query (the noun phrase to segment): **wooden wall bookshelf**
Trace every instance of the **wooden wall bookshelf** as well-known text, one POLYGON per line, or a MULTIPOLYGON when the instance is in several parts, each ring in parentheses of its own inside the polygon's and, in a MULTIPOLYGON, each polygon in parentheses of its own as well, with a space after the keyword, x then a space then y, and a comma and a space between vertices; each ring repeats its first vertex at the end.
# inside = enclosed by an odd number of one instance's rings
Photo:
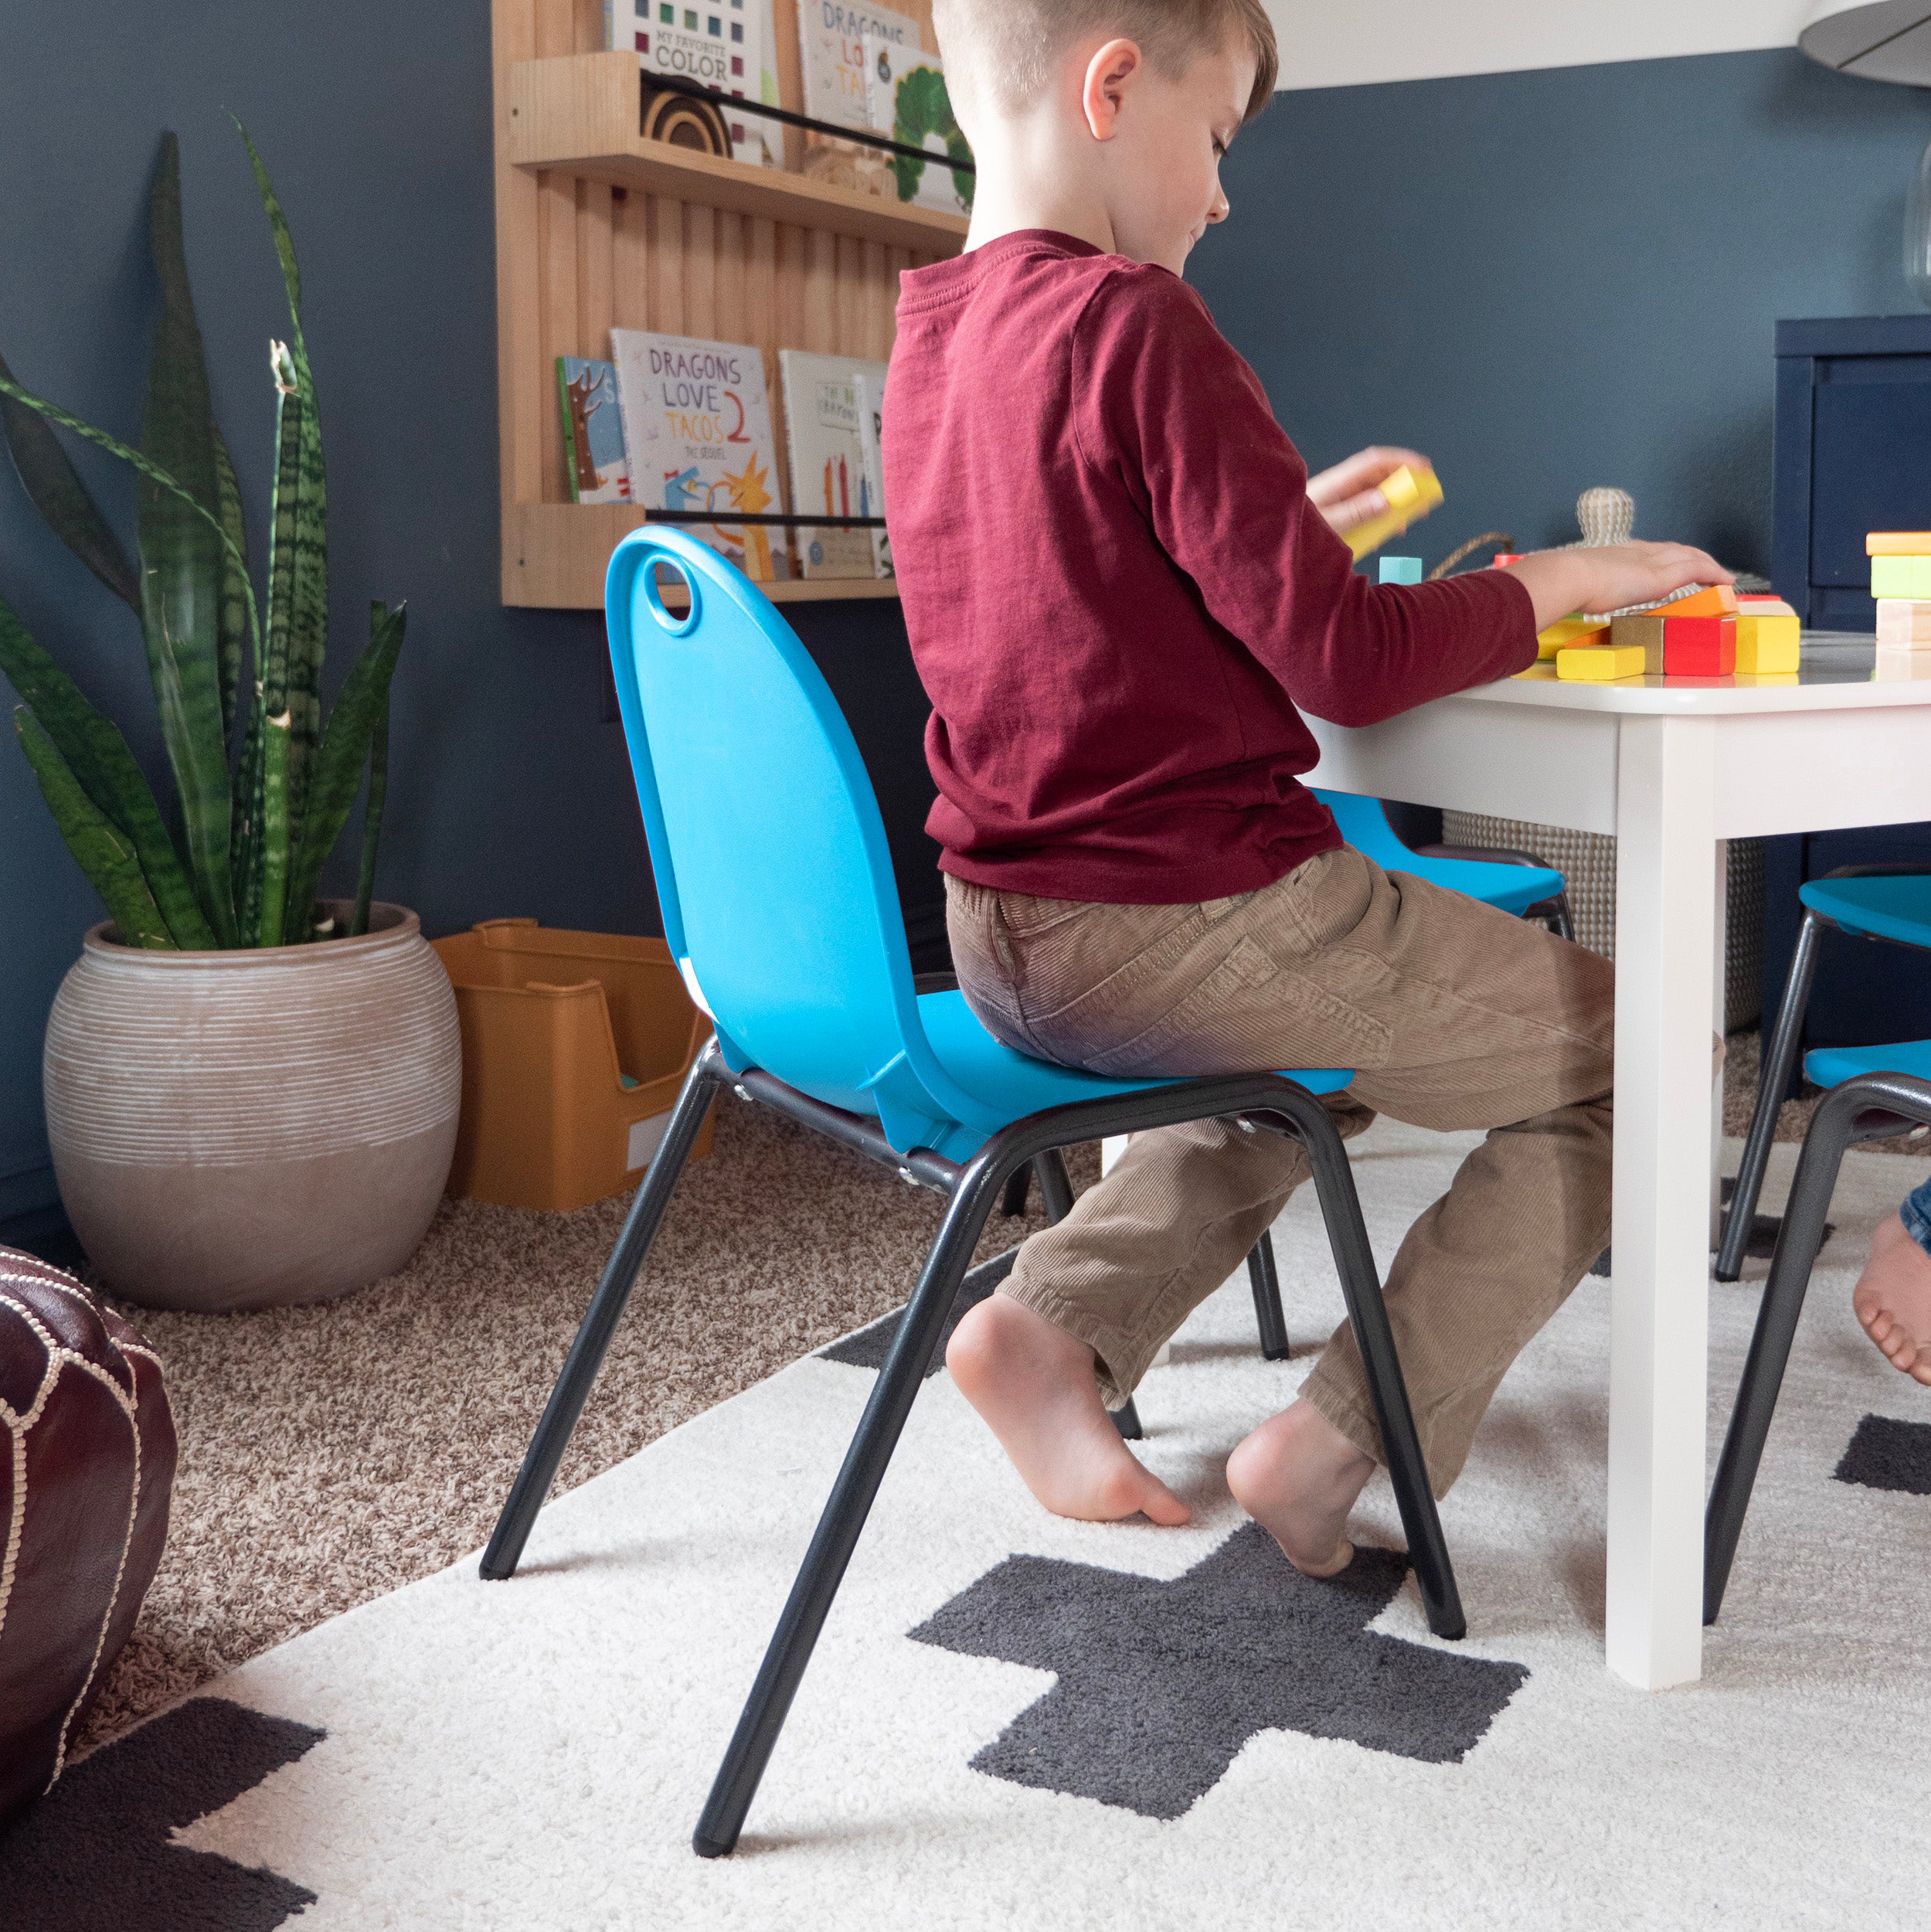
MULTIPOLYGON (((557 355, 607 358, 613 325, 755 344, 762 352, 773 406, 780 475, 788 493, 789 470, 777 354, 781 346, 879 360, 890 355, 899 273, 960 252, 965 218, 899 206, 794 173, 705 156, 641 138, 638 68, 634 56, 602 52, 602 0, 493 0, 502 598, 506 605, 600 608, 604 564, 621 535, 647 519, 643 509, 569 502, 554 371, 557 355)), ((813 579, 765 585, 776 602, 896 596, 890 580, 813 579)), ((780 105, 803 111, 794 0, 773 0, 780 105)), ((930 38, 930 0, 894 0, 918 19, 930 38)))

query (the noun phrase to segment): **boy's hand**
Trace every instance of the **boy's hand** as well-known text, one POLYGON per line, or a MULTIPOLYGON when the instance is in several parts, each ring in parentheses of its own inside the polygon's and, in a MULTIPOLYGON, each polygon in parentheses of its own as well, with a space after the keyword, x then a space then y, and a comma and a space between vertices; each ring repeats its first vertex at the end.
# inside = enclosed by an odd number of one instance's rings
POLYGON ((1427 458, 1409 449, 1376 446, 1365 450, 1308 480, 1307 498, 1336 532, 1341 535, 1385 512, 1389 506, 1379 487, 1384 480, 1405 465, 1419 469, 1433 468, 1427 458))
POLYGON ((1534 604, 1538 631, 1574 612, 1601 614, 1658 600, 1685 587, 1732 583, 1734 577, 1702 550, 1678 544, 1632 542, 1615 546, 1576 548, 1531 554, 1505 568, 1528 590, 1534 604))

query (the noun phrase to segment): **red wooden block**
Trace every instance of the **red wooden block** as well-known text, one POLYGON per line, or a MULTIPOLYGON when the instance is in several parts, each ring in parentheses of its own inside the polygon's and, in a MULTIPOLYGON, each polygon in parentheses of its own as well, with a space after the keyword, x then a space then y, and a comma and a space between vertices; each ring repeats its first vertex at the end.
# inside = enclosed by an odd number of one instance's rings
POLYGON ((1705 677, 1727 676, 1735 673, 1736 620, 1732 616, 1665 617, 1663 664, 1666 675, 1705 677))

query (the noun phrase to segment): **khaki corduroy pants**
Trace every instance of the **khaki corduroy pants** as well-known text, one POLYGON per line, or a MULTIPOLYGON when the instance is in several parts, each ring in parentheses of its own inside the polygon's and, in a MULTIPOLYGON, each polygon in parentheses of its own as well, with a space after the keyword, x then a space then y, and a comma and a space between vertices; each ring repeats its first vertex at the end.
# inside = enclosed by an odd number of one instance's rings
MULTIPOLYGON (((1542 929, 1342 849, 1317 856, 1272 886, 1232 899, 1192 905, 1133 906, 1038 899, 947 879, 950 937, 963 992, 988 1028, 1016 1049, 1106 1075, 1179 1075, 1338 1066, 1358 1070, 1352 1087, 1326 1101, 1345 1137, 1361 1132, 1379 1111, 1426 1128, 1487 1130, 1450 1188, 1411 1227, 1389 1272, 1385 1298, 1436 1494, 1453 1484, 1501 1376, 1607 1243, 1610 1230, 1613 968, 1542 929)), ((1028 1240, 1002 1291, 1092 1346, 1108 1400, 1131 1393, 1162 1342, 1236 1267, 1309 1171, 1294 1142, 1213 1120, 1136 1134, 1123 1159, 1058 1225, 1028 1240)), ((1365 1453, 1382 1458, 1361 1362, 1344 1323, 1301 1390, 1365 1453)))

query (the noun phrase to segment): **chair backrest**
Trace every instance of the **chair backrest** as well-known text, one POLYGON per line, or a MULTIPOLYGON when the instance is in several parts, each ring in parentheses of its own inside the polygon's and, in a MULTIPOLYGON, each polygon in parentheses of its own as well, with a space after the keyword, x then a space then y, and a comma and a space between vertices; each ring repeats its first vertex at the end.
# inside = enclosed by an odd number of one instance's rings
POLYGON ((1376 798, 1314 788, 1314 795, 1329 808, 1345 842, 1386 869, 1404 869, 1412 862, 1413 856, 1389 825, 1382 801, 1376 798))
POLYGON ((932 1144, 950 1121, 1000 1124, 943 1073, 920 1026, 899 903, 876 801, 848 726, 821 673, 790 628, 756 587, 713 550, 670 526, 648 526, 617 546, 607 573, 606 614, 614 672, 668 944, 716 1026, 727 1060, 737 1070, 752 1064, 834 1106, 878 1116, 896 1148, 932 1144), (688 587, 690 609, 681 617, 667 610, 658 580, 667 572, 688 587))

